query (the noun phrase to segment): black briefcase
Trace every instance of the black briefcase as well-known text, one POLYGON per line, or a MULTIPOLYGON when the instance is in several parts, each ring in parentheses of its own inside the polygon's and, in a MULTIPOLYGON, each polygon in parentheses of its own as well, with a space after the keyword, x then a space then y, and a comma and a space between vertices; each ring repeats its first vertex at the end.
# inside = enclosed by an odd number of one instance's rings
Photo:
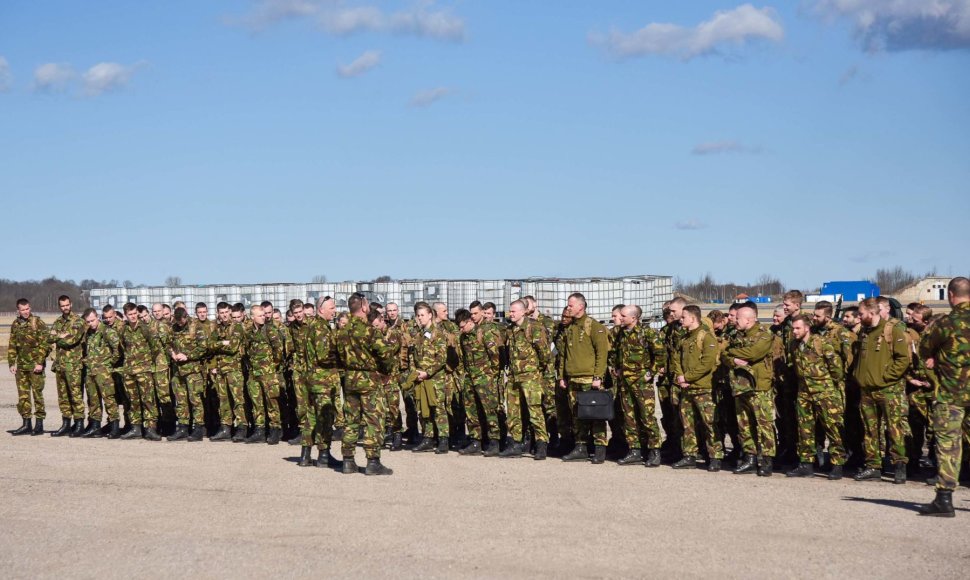
POLYGON ((583 391, 576 393, 579 420, 604 420, 609 421, 614 419, 614 401, 612 393, 606 390, 594 390, 583 391))

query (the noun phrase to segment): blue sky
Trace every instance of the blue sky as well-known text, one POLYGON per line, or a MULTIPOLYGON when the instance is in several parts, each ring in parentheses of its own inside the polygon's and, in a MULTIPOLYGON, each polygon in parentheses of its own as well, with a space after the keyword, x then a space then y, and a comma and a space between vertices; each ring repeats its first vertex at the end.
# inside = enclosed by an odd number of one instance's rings
POLYGON ((694 279, 705 273, 740 283, 771 273, 791 287, 813 288, 825 280, 858 278, 885 266, 965 275, 970 269, 970 3, 966 0, 830 0, 760 3, 670 0, 597 2, 280 0, 276 1, 60 2, 36 0, 0 2, 0 195, 6 207, 0 242, 9 252, 0 277, 115 278, 156 285, 172 274, 192 283, 334 280, 369 278, 571 276, 655 273, 694 279))

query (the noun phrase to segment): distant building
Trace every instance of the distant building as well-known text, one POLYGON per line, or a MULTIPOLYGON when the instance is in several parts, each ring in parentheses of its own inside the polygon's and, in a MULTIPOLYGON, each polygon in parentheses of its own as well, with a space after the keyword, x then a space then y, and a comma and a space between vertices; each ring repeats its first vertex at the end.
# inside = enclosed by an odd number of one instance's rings
POLYGON ((812 303, 824 300, 835 302, 840 298, 845 302, 855 302, 864 300, 866 298, 878 296, 880 292, 879 286, 869 281, 832 281, 823 283, 820 293, 817 295, 811 295, 807 297, 807 301, 812 303))
POLYGON ((946 301, 946 289, 951 277, 929 276, 895 293, 895 297, 904 305, 913 302, 946 301))

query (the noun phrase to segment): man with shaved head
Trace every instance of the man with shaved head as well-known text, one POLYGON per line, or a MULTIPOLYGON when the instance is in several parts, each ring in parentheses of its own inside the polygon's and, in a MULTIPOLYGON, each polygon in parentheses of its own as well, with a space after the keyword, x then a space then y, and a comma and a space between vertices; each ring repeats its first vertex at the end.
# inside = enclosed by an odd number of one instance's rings
POLYGON ((618 325, 612 348, 613 371, 623 416, 623 432, 630 450, 626 456, 619 460, 619 465, 635 465, 643 462, 642 449, 645 445, 648 450, 647 467, 660 466, 659 448, 661 443, 660 427, 655 414, 655 399, 653 379, 664 363, 664 352, 662 339, 658 333, 648 326, 641 326, 640 321, 642 310, 636 305, 626 305, 619 310, 618 325))
POLYGON ((663 305, 663 317, 666 325, 660 331, 666 355, 664 367, 664 373, 660 381, 660 399, 662 414, 661 420, 666 438, 661 448, 661 453, 667 460, 672 462, 678 460, 681 454, 680 438, 682 433, 682 429, 678 414, 678 403, 674 395, 675 377, 672 372, 672 359, 679 346, 679 341, 687 334, 681 324, 681 317, 683 309, 687 304, 686 300, 680 297, 676 297, 663 305))

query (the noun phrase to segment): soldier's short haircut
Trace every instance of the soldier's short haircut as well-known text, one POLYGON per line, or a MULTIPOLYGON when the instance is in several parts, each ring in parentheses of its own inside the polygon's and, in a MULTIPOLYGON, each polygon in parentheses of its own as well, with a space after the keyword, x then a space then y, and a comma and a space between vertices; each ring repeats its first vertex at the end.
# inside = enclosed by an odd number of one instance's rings
POLYGON ((20 307, 21 306, 26 306, 30 304, 30 302, 25 298, 21 298, 17 300, 16 305, 16 306, 20 307))
POLYGON ((108 304, 102 308, 102 313, 105 314, 114 311, 114 307, 112 305, 108 304))
POLYGON ((799 321, 803 322, 810 330, 812 326, 812 319, 808 315, 804 313, 800 313, 800 314, 796 316, 792 319, 792 323, 799 321))
POLYGON ((370 305, 372 309, 382 309, 384 308, 382 304, 378 302, 370 302, 370 305))
POLYGON ((308 302, 307 302, 303 304, 303 309, 305 310, 310 309, 308 310, 312 310, 314 309, 314 305, 308 302))
POLYGON ((846 314, 850 314, 850 313, 857 316, 859 310, 858 306, 849 306, 843 309, 843 315, 846 314))
POLYGON ((970 280, 966 277, 954 277, 948 284, 948 292, 953 296, 957 298, 966 298, 970 297, 970 280))
POLYGON ((484 302, 486 303, 482 304, 482 309, 485 310, 497 310, 496 305, 492 302, 484 302))
POLYGON ((669 301, 669 306, 679 305, 683 307, 687 305, 688 303, 686 299, 682 297, 678 296, 669 301))
POLYGON ((714 323, 718 323, 726 319, 726 315, 719 310, 713 310, 708 313, 707 317, 714 323))
POLYGON ((877 296, 879 297, 875 297, 875 300, 878 305, 883 305, 887 306, 891 305, 891 303, 888 297, 884 296, 877 296))
POLYGON ((580 301, 584 309, 587 307, 587 303, 585 297, 582 293, 576 292, 568 295, 568 300, 573 299, 580 301))
POLYGON ((378 319, 382 319, 383 317, 379 311, 375 309, 369 311, 367 318, 369 324, 373 324, 374 321, 378 319))
POLYGON ((362 294, 355 292, 349 297, 347 302, 349 311, 353 314, 360 312, 363 308, 367 301, 366 299, 362 294))
POLYGON ((918 314, 924 324, 930 322, 932 318, 933 314, 933 310, 929 307, 925 305, 917 303, 912 309, 913 314, 918 314))
MULTIPOLYGON (((480 301, 476 300, 472 302, 471 302, 468 308, 469 310, 474 308, 478 308, 482 309, 483 307, 482 303, 480 301)), ((456 315, 457 317, 457 313, 456 311, 456 315)))
POLYGON ((295 310, 299 308, 302 309, 303 305, 303 303, 301 299, 295 298, 296 299, 291 299, 289 303, 289 310, 291 311, 295 310))
POLYGON ((97 311, 93 308, 88 307, 84 310, 82 314, 82 319, 85 319, 92 314, 94 314, 97 318, 97 311))
POLYGON ((219 303, 218 301, 216 308, 217 310, 230 309, 230 305, 228 302, 224 301, 220 301, 219 303))
POLYGON ((238 303, 234 303, 231 307, 231 311, 239 313, 240 312, 245 312, 245 305, 240 302, 236 302, 238 303))
POLYGON ((663 318, 667 318, 671 313, 672 312, 668 305, 663 307, 662 310, 662 316, 663 318))
POLYGON ((163 311, 164 310, 171 310, 171 306, 168 304, 162 304, 163 311))
POLYGON ((683 312, 688 313, 692 316, 699 321, 701 320, 701 311, 699 307, 695 305, 689 305, 684 307, 683 312))
POLYGON ((144 305, 138 305, 136 310, 140 313, 148 313, 149 311, 148 307, 144 305))
POLYGON ((643 314, 643 311, 641 307, 637 305, 634 305, 635 310, 636 308, 637 315, 636 315, 638 320, 642 318, 643 314))
POLYGON ((274 308, 273 311, 274 314, 282 314, 281 310, 278 308, 274 308))
POLYGON ((863 308, 870 312, 878 312, 878 300, 873 297, 869 297, 860 302, 858 306, 861 310, 863 308))
POLYGON ((796 290, 790 290, 784 293, 783 298, 784 301, 792 301, 800 305, 804 302, 804 295, 800 290, 794 289, 796 290))
POLYGON ((60 295, 58 298, 58 303, 59 303, 67 301, 71 301, 70 297, 69 297, 66 295, 60 295))
POLYGON ((906 309, 910 310, 914 310, 917 307, 921 305, 919 302, 912 302, 906 305, 906 309))
POLYGON ((621 310, 627 305, 623 304, 617 304, 615 305, 614 305, 611 311, 612 312, 614 312, 618 310, 621 310))
POLYGON ((332 296, 327 295, 317 299, 316 306, 318 309, 324 305, 327 301, 333 300, 332 296))
POLYGON ((175 308, 181 307, 185 308, 186 306, 185 302, 180 300, 173 303, 175 308))
POLYGON ((207 308, 207 304, 204 302, 197 302, 195 305, 195 310, 199 310, 201 308, 207 308))
MULTIPOLYGON (((773 312, 777 313, 779 312, 784 313, 784 309, 785 310, 783 305, 779 305, 777 306, 776 306, 773 312)), ((746 304, 742 306, 747 306, 746 304)))
POLYGON ((428 303, 423 301, 420 301, 415 303, 413 308, 416 315, 419 311, 424 310, 430 313, 433 313, 433 309, 431 307, 428 303))
POLYGON ((123 311, 126 313, 137 310, 137 306, 133 303, 129 302, 123 306, 123 311))
POLYGON ((834 311, 832 303, 828 301, 823 301, 816 302, 814 309, 816 311, 822 311, 825 316, 831 317, 834 311))
POLYGON ((754 302, 750 300, 748 300, 743 303, 739 306, 752 309, 757 314, 759 310, 758 305, 754 302))
POLYGON ((455 314, 455 320, 456 324, 461 325, 466 321, 471 319, 471 314, 469 310, 465 309, 458 309, 455 314))
POLYGON ((177 307, 174 311, 173 316, 175 320, 181 321, 186 320, 189 316, 188 312, 185 308, 181 307, 177 307))
POLYGON ((261 302, 259 306, 263 308, 273 308, 273 305, 271 301, 265 300, 261 302))
POLYGON ((260 304, 252 304, 250 308, 250 313, 260 312, 264 312, 265 314, 265 307, 264 307, 260 304))
POLYGON ((520 298, 520 300, 522 300, 527 303, 527 304, 536 302, 536 300, 534 296, 530 295, 527 295, 520 298))
POLYGON ((432 304, 432 306, 433 310, 437 311, 439 307, 444 307, 447 311, 447 306, 444 302, 437 301, 432 304))
POLYGON ((738 310, 741 306, 741 304, 737 303, 733 303, 728 307, 728 312, 734 311, 738 310))
POLYGON ((742 304, 739 308, 737 314, 739 317, 745 310, 750 311, 757 318, 758 313, 756 308, 752 308, 752 307, 746 304, 742 304))
POLYGON ((528 305, 523 299, 519 299, 512 302, 509 307, 511 311, 512 306, 519 305, 523 310, 524 311, 528 312, 528 305))

